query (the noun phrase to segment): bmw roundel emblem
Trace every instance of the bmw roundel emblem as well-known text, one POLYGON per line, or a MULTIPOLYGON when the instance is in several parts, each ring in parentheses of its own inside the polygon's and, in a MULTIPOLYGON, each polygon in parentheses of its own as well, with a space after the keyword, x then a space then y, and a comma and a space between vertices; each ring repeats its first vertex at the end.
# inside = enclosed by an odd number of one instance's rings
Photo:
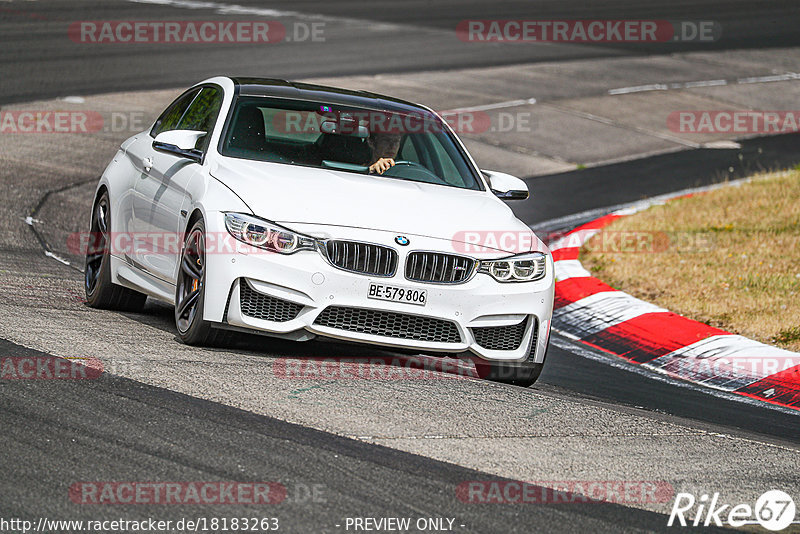
POLYGON ((407 246, 410 242, 408 238, 404 236, 400 235, 395 237, 395 242, 399 245, 403 246, 407 246))

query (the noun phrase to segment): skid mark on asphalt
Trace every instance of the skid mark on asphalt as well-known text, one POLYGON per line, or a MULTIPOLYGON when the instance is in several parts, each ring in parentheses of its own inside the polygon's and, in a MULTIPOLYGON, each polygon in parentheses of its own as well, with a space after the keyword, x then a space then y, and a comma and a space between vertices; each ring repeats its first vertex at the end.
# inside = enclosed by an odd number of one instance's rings
POLYGON ((289 392, 286 398, 293 399, 300 399, 301 394, 312 390, 319 389, 324 390, 327 386, 332 384, 334 382, 329 382, 322 384, 317 384, 309 387, 296 389, 289 392))
POLYGON ((533 419, 537 418, 537 416, 548 411, 547 409, 533 409, 530 414, 526 416, 523 416, 523 418, 528 419, 533 419))
POLYGON ((67 266, 80 272, 83 272, 83 267, 76 265, 58 255, 54 250, 43 234, 34 223, 39 222, 36 218, 51 195, 67 191, 87 184, 96 182, 97 178, 87 179, 65 185, 61 187, 46 191, 39 199, 37 203, 24 220, 25 224, 30 228, 44 252, 45 256, 53 259, 67 266))

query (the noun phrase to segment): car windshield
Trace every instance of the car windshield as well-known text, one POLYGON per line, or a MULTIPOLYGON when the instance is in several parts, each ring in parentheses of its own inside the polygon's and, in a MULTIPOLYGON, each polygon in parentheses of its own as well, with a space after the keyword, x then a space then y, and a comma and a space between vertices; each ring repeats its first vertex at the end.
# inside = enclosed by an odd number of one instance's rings
POLYGON ((484 189, 453 135, 435 114, 423 110, 406 112, 384 111, 332 105, 321 102, 283 100, 260 97, 240 97, 236 103, 219 150, 225 156, 254 160, 364 173, 371 173, 369 167, 381 158, 392 158, 396 164, 383 173, 384 177, 476 190, 484 189))

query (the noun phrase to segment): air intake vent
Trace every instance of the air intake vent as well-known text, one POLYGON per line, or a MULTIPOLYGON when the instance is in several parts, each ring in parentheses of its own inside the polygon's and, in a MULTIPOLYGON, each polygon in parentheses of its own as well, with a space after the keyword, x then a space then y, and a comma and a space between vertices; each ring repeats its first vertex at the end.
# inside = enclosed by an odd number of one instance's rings
MULTIPOLYGON (((475 327, 471 328, 477 344, 483 348, 489 350, 515 350, 519 348, 523 340, 528 320, 527 318, 516 325, 512 325, 496 327, 475 327)), ((534 338, 533 343, 536 343, 535 338, 538 332, 536 323, 534 323, 534 338)))
POLYGON ((469 279, 473 273, 476 263, 474 259, 462 256, 433 252, 413 252, 408 255, 406 262, 405 275, 407 279, 420 282, 451 284, 461 283, 469 279))
POLYGON ((343 330, 387 337, 441 343, 461 343, 461 337, 457 328, 453 322, 439 319, 399 313, 359 308, 336 306, 330 306, 321 312, 313 324, 343 330))
POLYGON ((304 306, 291 302, 260 293, 252 289, 245 280, 240 280, 240 303, 242 315, 258 319, 277 322, 285 322, 294 319, 299 313, 304 306))
POLYGON ((390 277, 395 274, 398 261, 397 252, 392 248, 374 244, 358 242, 337 240, 326 241, 325 250, 327 257, 331 264, 340 269, 352 272, 374 276, 390 277))

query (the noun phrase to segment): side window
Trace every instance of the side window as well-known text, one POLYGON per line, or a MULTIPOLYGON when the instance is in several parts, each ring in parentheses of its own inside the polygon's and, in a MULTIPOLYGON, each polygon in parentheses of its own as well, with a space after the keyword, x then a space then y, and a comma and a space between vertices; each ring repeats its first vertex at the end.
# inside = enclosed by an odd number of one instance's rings
POLYGON ((178 129, 178 124, 184 113, 200 90, 194 89, 181 96, 172 103, 162 114, 157 120, 152 129, 150 135, 154 137, 163 132, 178 129))
MULTIPOLYGON (((204 87, 185 112, 178 125, 178 129, 187 130, 203 131, 210 134, 214 126, 222 104, 222 93, 219 89, 212 87, 204 87)), ((210 140, 210 135, 207 135, 198 140, 197 148, 204 151, 210 140)))

